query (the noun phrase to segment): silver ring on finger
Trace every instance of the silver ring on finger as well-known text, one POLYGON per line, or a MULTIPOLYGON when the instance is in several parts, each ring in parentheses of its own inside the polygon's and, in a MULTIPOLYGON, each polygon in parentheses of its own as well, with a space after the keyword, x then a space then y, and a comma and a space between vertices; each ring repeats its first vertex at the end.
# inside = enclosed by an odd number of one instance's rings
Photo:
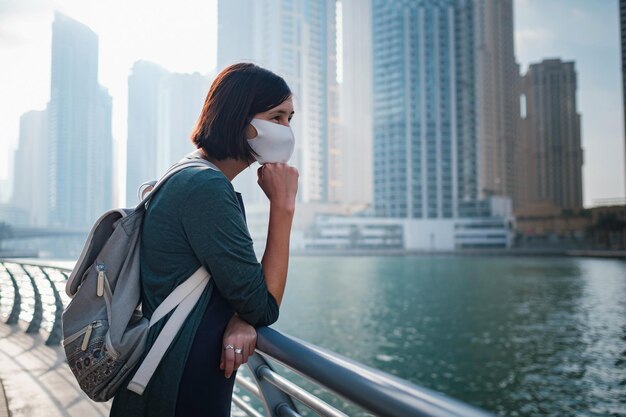
POLYGON ((234 349, 234 346, 231 344, 229 344, 225 346, 224 349, 225 350, 230 349, 234 349))
POLYGON ((234 351, 235 354, 241 354, 243 352, 243 348, 235 348, 234 351))

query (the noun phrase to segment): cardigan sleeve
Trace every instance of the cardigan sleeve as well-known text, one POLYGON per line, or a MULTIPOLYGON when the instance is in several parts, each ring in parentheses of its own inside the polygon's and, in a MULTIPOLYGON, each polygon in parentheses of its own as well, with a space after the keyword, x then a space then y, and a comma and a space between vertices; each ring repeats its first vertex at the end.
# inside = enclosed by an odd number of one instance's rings
POLYGON ((279 308, 275 298, 268 290, 262 266, 257 260, 252 241, 241 209, 234 190, 229 180, 221 174, 199 172, 194 175, 195 179, 186 200, 181 207, 181 222, 188 241, 194 253, 204 267, 210 272, 215 284, 221 295, 233 305, 238 315, 254 326, 266 326, 275 322, 279 315, 279 308))

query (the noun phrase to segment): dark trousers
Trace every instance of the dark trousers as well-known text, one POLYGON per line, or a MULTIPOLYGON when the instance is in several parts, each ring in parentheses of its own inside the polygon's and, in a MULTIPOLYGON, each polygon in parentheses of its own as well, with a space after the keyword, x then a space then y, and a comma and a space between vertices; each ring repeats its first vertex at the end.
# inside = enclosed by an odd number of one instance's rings
POLYGON ((231 374, 230 378, 225 378, 224 371, 219 368, 219 364, 223 347, 222 339, 224 331, 235 310, 221 295, 216 287, 214 287, 206 310, 200 324, 188 356, 178 393, 176 412, 176 417, 230 417, 231 411, 231 400, 236 375, 236 371, 231 374))

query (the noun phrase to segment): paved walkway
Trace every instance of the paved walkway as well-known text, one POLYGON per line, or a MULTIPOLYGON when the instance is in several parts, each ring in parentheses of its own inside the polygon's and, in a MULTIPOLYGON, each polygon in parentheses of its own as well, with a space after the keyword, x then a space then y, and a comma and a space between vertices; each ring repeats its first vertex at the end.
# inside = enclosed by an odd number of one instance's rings
POLYGON ((45 345, 45 337, 41 335, 31 335, 24 333, 25 328, 24 324, 11 326, 0 322, 0 417, 8 417, 7 405, 11 417, 43 417, 72 416, 83 417, 108 416, 109 403, 94 403, 80 389, 66 363, 62 347, 50 347, 45 345))
POLYGON ((4 394, 4 389, 1 379, 0 381, 0 417, 9 417, 8 407, 5 392, 4 394))

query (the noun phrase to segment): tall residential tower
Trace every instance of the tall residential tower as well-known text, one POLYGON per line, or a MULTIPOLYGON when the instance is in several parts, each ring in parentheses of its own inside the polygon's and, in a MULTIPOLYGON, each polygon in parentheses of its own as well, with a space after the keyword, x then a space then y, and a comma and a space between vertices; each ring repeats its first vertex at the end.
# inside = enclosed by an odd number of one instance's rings
POLYGON ((132 206, 138 203, 137 188, 144 182, 160 177, 157 167, 157 151, 159 95, 159 91, 161 80, 168 73, 158 65, 145 61, 138 61, 133 65, 132 72, 128 79, 128 118, 126 196, 126 206, 132 206))
POLYGON ((577 80, 574 62, 564 62, 559 59, 549 59, 537 64, 532 64, 523 79, 521 89, 525 103, 524 117, 521 121, 521 131, 517 166, 521 168, 517 174, 520 192, 516 199, 516 209, 524 210, 535 204, 548 204, 563 209, 579 209, 583 208, 582 176, 583 152, 581 145, 580 115, 577 111, 576 94, 577 80))
POLYGON ((48 110, 49 132, 49 198, 50 212, 49 222, 54 225, 80 228, 90 226, 100 214, 112 206, 112 146, 111 117, 112 99, 106 90, 98 84, 98 39, 96 34, 84 25, 56 11, 53 24, 52 43, 51 94, 48 110))
POLYGON ((337 20, 341 26, 338 35, 341 39, 338 57, 340 64, 338 71, 340 80, 339 89, 340 115, 339 119, 341 127, 340 134, 338 159, 341 172, 338 176, 338 201, 371 206, 373 195, 372 158, 372 124, 372 9, 371 0, 340 0, 340 15, 337 20))
POLYGON ((378 216, 423 219, 442 219, 490 216, 488 200, 490 196, 511 197, 513 185, 508 163, 512 156, 517 113, 516 67, 513 50, 513 21, 512 0, 372 0, 373 44, 374 140, 374 206, 378 216))
POLYGON ((21 115, 20 120, 19 144, 14 157, 12 204, 27 213, 27 224, 34 226, 46 226, 48 219, 48 210, 47 191, 49 187, 48 180, 48 123, 46 110, 37 111, 33 110, 21 115))

